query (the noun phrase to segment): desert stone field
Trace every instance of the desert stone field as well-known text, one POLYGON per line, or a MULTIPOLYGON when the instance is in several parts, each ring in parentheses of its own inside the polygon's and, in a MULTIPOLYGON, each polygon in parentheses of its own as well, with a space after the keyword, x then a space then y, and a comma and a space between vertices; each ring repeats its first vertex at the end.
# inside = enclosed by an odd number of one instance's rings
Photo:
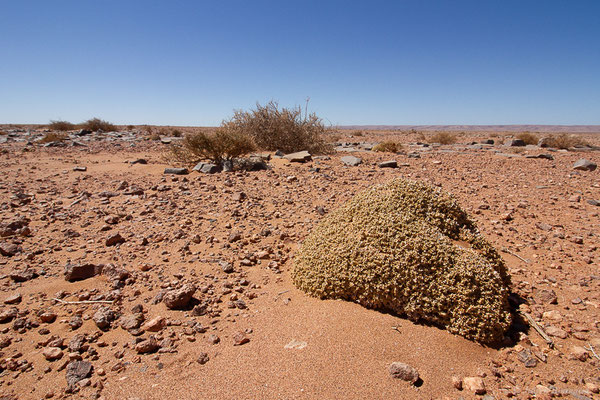
POLYGON ((217 165, 208 161, 185 165, 171 150, 196 128, 178 127, 120 126, 113 131, 75 129, 57 133, 45 126, 0 126, 0 399, 552 399, 600 399, 600 170, 600 135, 593 132, 522 132, 503 130, 336 129, 326 134, 327 152, 253 151, 217 165))

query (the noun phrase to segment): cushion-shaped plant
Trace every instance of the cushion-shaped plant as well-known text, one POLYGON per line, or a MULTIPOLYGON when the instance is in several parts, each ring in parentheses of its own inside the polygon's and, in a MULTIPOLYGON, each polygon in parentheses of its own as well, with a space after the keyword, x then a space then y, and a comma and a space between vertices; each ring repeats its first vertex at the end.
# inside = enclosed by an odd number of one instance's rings
POLYGON ((492 343, 502 339, 511 322, 508 300, 510 282, 504 262, 496 251, 479 233, 474 223, 460 207, 454 197, 429 184, 400 179, 367 189, 327 216, 307 237, 295 256, 292 277, 297 287, 311 295, 326 299, 343 299, 357 302, 366 307, 391 311, 417 322, 423 322, 442 327, 453 333, 484 343, 492 343))

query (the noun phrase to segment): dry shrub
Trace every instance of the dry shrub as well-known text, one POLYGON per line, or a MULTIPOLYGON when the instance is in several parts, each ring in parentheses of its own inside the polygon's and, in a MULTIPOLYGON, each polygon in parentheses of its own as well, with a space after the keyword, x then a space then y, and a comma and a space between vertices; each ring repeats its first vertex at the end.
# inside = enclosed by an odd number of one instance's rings
POLYGON ((351 134, 352 137, 362 137, 364 136, 364 132, 362 131, 353 131, 351 134))
POLYGON ((449 132, 437 132, 428 139, 429 143, 437 143, 446 145, 447 144, 452 144, 456 142, 456 135, 453 134, 449 132))
POLYGON ((523 132, 517 135, 517 139, 520 139, 528 145, 535 145, 537 144, 539 140, 538 136, 529 132, 523 132))
POLYGON ((341 140, 343 136, 341 134, 335 133, 337 134, 331 134, 326 136, 327 142, 331 143, 335 143, 340 141, 341 140))
POLYGON ((56 131, 68 131, 75 130, 76 128, 75 124, 72 123, 67 121, 61 120, 52 120, 48 126, 49 129, 56 131))
POLYGON ((92 118, 82 123, 81 126, 84 129, 92 131, 97 131, 102 130, 103 132, 107 132, 116 131, 117 127, 111 123, 98 118, 92 118))
POLYGON ((176 128, 175 128, 171 130, 171 136, 174 137, 181 137, 183 136, 183 132, 180 130, 176 128))
POLYGON ((236 158, 251 152, 256 149, 251 137, 244 133, 239 131, 236 127, 227 121, 213 133, 196 132, 191 134, 186 135, 181 144, 173 144, 170 148, 171 158, 180 163, 189 164, 208 159, 217 164, 236 158))
POLYGON ((135 126, 130 124, 131 125, 127 125, 126 129, 129 131, 133 131, 136 127, 135 126))
MULTIPOLYGON (((422 143, 427 141, 427 139, 424 133, 422 132, 416 132, 415 130, 416 138, 417 136, 417 141, 422 143)), ((413 130, 412 129, 410 133, 412 133, 413 130)))
POLYGON ((39 143, 48 143, 53 142, 62 141, 66 139, 67 135, 63 133, 49 132, 44 135, 39 141, 39 143))
POLYGON ((446 328, 450 332, 484 343, 495 343, 501 341, 511 324, 511 315, 509 302, 510 281, 505 264, 500 255, 479 232, 474 222, 460 206, 453 196, 427 183, 397 179, 384 184, 372 186, 329 214, 311 231, 295 254, 291 276, 296 287, 313 296, 323 299, 340 299, 352 301, 369 308, 384 310, 407 316, 412 321, 429 323, 446 328))
POLYGON ((582 138, 574 135, 569 135, 565 133, 556 135, 550 136, 547 140, 548 147, 563 149, 568 149, 572 147, 581 146, 587 146, 590 144, 582 138))
POLYGON ((386 152, 395 153, 399 152, 402 148, 401 144, 395 141, 385 141, 374 146, 372 150, 378 152, 386 152))
POLYGON ((223 123, 230 129, 251 137, 258 148, 271 151, 280 150, 289 153, 306 150, 312 153, 322 153, 328 151, 329 147, 325 143, 323 135, 328 132, 321 119, 313 113, 303 115, 301 107, 279 109, 277 102, 272 101, 263 106, 257 103, 256 109, 248 111, 235 110, 232 119, 223 123))

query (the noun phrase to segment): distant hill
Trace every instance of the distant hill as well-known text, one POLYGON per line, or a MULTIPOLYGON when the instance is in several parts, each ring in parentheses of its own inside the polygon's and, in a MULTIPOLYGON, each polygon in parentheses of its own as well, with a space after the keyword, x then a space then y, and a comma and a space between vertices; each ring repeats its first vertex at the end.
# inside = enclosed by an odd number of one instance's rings
POLYGON ((521 132, 525 131, 534 132, 555 132, 559 133, 563 132, 568 133, 600 133, 600 125, 347 125, 338 127, 339 129, 368 130, 400 130, 405 131, 413 129, 420 131, 466 131, 470 132, 479 131, 506 132, 521 132))

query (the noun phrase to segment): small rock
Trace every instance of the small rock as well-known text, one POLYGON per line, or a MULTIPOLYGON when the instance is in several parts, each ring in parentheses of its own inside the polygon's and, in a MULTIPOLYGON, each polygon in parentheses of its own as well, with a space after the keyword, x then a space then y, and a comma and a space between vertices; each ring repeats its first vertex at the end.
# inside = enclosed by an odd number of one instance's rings
POLYGON ((569 354, 569 358, 572 359, 582 361, 586 361, 589 355, 588 351, 584 348, 580 346, 573 346, 569 354))
POLYGON ((59 359, 62 358, 63 354, 62 350, 58 347, 48 347, 43 350, 42 353, 46 359, 46 360, 50 361, 54 361, 59 359))
POLYGON ((537 295, 537 299, 542 303, 547 304, 557 304, 557 296, 554 290, 550 289, 543 289, 539 291, 537 295))
POLYGON ((294 339, 284 346, 285 349, 293 349, 300 350, 304 349, 307 345, 307 343, 303 341, 299 341, 295 339, 294 339))
POLYGON ((105 244, 107 246, 114 246, 118 244, 121 244, 125 242, 125 239, 118 233, 117 233, 107 237, 105 244))
POLYGON ((390 161, 385 161, 378 164, 378 167, 381 168, 397 168, 398 166, 397 161, 393 160, 388 160, 390 161))
POLYGON ((238 331, 233 336, 234 347, 235 346, 237 346, 242 345, 249 342, 250 340, 245 334, 244 332, 238 331))
POLYGON ((228 242, 232 243, 241 240, 242 237, 241 233, 237 232, 233 232, 229 235, 228 239, 228 242))
POLYGON ((113 311, 107 308, 101 308, 95 312, 92 319, 100 330, 106 330, 110 328, 110 324, 116 317, 113 311))
POLYGON ((312 158, 311 154, 307 151, 302 151, 298 152, 289 154, 283 156, 283 158, 291 162, 296 162, 303 163, 311 160, 312 158))
POLYGON ((162 330, 166 325, 166 320, 163 316, 158 316, 145 323, 142 328, 146 331, 153 332, 158 332, 162 330))
POLYGON ((69 385, 74 385, 78 382, 85 378, 89 377, 92 371, 92 364, 87 361, 73 361, 67 365, 66 372, 66 378, 69 385))
POLYGON ((247 195, 243 192, 237 192, 233 194, 232 199, 232 200, 237 202, 241 202, 247 198, 247 195))
POLYGON ((140 342, 136 344, 135 348, 136 352, 140 354, 151 353, 156 352, 159 348, 160 347, 158 343, 154 337, 151 337, 147 339, 140 342))
POLYGON ((508 147, 521 147, 526 146, 526 143, 521 139, 507 139, 509 140, 505 141, 504 145, 508 147))
POLYGON ((222 261, 219 261, 219 264, 224 273, 230 273, 234 272, 234 269, 233 264, 225 261, 220 260, 222 261))
POLYGON ((219 166, 215 164, 209 163, 199 162, 192 170, 207 174, 213 174, 219 172, 220 170, 219 166))
POLYGON ((562 339, 566 339, 568 337, 568 333, 562 329, 551 325, 545 328, 546 333, 551 336, 556 337, 558 337, 562 339))
POLYGON ((390 375, 394 378, 399 379, 415 384, 419 379, 419 374, 417 370, 410 366, 404 363, 400 362, 392 362, 389 367, 389 371, 390 375))
POLYGON ((200 354, 197 360, 198 363, 202 365, 206 364, 210 359, 208 354, 204 352, 200 354))
POLYGON ((123 330, 124 329, 128 331, 136 329, 140 327, 144 320, 144 315, 141 313, 131 314, 122 316, 119 321, 119 324, 123 330))
POLYGON ((184 175, 190 174, 189 173, 189 171, 185 168, 165 168, 164 173, 165 174, 184 175))
POLYGON ((11 257, 15 255, 21 251, 20 247, 16 244, 3 242, 4 243, 0 243, 0 254, 4 256, 11 257))
POLYGON ((532 368, 536 366, 537 365, 537 361, 530 350, 528 349, 524 349, 517 353, 517 355, 518 359, 528 368, 532 368))
POLYGON ((452 384, 454 388, 458 390, 462 390, 463 388, 463 384, 462 379, 456 376, 452 376, 452 384))
POLYGON ((344 164, 350 166, 357 166, 361 164, 362 163, 362 159, 354 156, 344 156, 340 158, 340 161, 344 164))
POLYGON ((52 323, 56 320, 57 316, 57 314, 53 312, 49 311, 47 312, 45 312, 39 315, 41 322, 48 323, 52 323))
POLYGON ((4 301, 5 304, 17 304, 21 302, 22 300, 22 295, 19 293, 15 293, 6 298, 4 301))
POLYGON ((195 286, 191 284, 185 284, 179 289, 172 290, 164 294, 163 301, 168 309, 181 309, 187 307, 194 294, 196 290, 195 286))
POLYGON ((72 282, 87 279, 97 275, 102 272, 103 265, 85 264, 70 264, 70 263, 65 266, 64 272, 65 276, 65 280, 72 282))
POLYGON ((87 171, 87 167, 83 166, 77 166, 73 168, 73 171, 83 172, 87 171))
POLYGON ((482 395, 486 393, 485 383, 481 377, 465 377, 463 380, 463 386, 465 390, 475 393, 475 394, 482 395))
POLYGON ((18 309, 15 307, 11 307, 0 312, 0 323, 4 323, 9 322, 16 317, 18 313, 18 309))
POLYGON ((574 170, 589 171, 593 171, 597 168, 596 164, 586 159, 580 159, 574 163, 573 168, 574 170))

